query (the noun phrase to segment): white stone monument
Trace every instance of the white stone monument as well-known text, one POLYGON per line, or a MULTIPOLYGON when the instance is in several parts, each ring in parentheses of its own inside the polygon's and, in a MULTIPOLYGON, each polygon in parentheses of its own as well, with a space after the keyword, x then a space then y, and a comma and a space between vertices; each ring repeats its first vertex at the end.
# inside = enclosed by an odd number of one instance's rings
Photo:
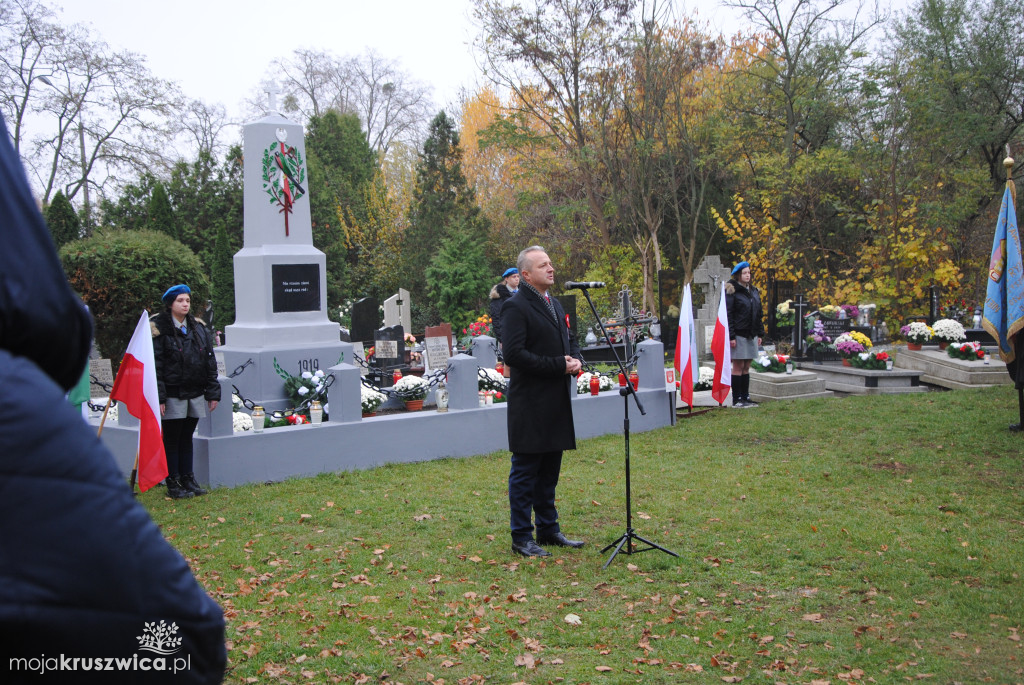
POLYGON ((411 304, 409 292, 403 288, 399 288, 398 293, 385 300, 383 304, 383 323, 384 327, 388 327, 401 325, 405 334, 411 333, 411 304))
POLYGON ((254 363, 233 380, 245 398, 271 409, 286 408, 290 403, 284 391, 282 377, 276 372, 274 363, 293 376, 353 360, 341 358, 340 325, 327 319, 325 254, 313 247, 307 170, 303 128, 276 112, 276 85, 268 89, 270 98, 268 116, 243 126, 244 170, 244 246, 234 257, 236 321, 225 328, 227 346, 221 347, 228 373, 251 358, 254 363))

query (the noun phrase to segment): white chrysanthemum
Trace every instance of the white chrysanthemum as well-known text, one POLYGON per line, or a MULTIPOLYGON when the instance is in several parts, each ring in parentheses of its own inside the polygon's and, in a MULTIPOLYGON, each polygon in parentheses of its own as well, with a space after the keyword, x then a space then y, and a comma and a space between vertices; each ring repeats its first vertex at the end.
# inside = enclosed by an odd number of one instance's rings
POLYGON ((304 396, 308 394, 310 389, 305 386, 301 386, 297 388, 297 392, 300 396, 304 396))
POLYGON ((314 375, 319 378, 323 378, 325 375, 323 371, 319 369, 315 372, 315 374, 314 375))
POLYGON ((966 333, 964 327, 957 321, 950 319, 942 319, 935 322, 932 326, 932 330, 935 337, 948 342, 958 342, 966 339, 966 333))
POLYGON ((233 432, 242 432, 252 430, 253 426, 253 422, 251 416, 243 412, 233 412, 233 432))
POLYGON ((367 413, 375 411, 386 400, 386 396, 381 392, 365 386, 361 386, 360 391, 362 412, 367 413))
POLYGON ((308 371, 304 371, 301 373, 301 377, 308 380, 312 378, 312 374, 308 371))

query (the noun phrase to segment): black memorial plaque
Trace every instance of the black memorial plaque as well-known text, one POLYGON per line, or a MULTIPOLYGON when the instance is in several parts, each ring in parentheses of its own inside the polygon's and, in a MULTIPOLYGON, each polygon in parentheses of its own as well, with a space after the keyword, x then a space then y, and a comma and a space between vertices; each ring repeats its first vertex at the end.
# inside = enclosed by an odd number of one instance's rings
POLYGON ((579 342, 577 323, 577 310, 576 305, 577 299, 575 294, 568 294, 566 295, 559 295, 555 297, 560 303, 564 311, 569 317, 568 327, 572 334, 579 342))
POLYGON ((272 268, 272 289, 273 313, 320 311, 320 270, 318 264, 274 264, 272 268))

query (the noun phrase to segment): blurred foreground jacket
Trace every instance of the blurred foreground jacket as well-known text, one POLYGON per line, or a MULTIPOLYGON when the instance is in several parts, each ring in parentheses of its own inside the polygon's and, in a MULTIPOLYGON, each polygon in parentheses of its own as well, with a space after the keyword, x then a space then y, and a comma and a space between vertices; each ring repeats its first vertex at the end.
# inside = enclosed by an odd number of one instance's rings
POLYGON ((226 661, 223 612, 196 581, 186 561, 164 538, 145 510, 133 497, 111 454, 63 395, 79 378, 87 360, 92 334, 91 318, 66 281, 55 250, 0 115, 0 234, 4 243, 0 253, 0 636, 3 683, 221 683, 226 661), (159 632, 162 620, 166 639, 157 652, 147 648, 147 639, 159 632))

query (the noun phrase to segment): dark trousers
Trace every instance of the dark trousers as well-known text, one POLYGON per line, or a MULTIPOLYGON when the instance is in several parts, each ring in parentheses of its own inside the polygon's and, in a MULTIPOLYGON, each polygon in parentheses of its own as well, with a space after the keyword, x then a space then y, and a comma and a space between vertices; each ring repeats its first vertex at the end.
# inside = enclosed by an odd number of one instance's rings
POLYGON ((559 532, 558 516, 555 504, 555 492, 559 477, 562 457, 562 451, 546 452, 547 453, 512 454, 509 478, 509 491, 511 535, 514 542, 524 542, 533 538, 534 525, 531 521, 531 509, 535 518, 537 534, 541 537, 559 532))
POLYGON ((193 473, 193 434, 198 422, 198 418, 188 417, 189 418, 166 420, 162 420, 162 431, 169 477, 176 478, 180 475, 193 473))

